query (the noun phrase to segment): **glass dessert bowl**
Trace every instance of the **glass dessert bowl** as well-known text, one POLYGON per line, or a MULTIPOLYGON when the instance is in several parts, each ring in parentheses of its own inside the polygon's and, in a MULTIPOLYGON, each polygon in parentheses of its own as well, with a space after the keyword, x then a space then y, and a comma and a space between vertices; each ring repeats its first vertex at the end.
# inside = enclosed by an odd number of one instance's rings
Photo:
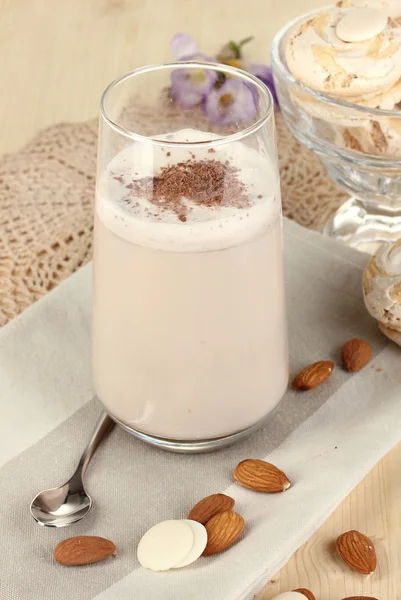
MULTIPOLYGON (((331 177, 349 192, 350 197, 325 224, 324 232, 351 245, 372 252, 380 242, 394 240, 401 236, 401 26, 395 16, 374 8, 354 8, 347 2, 340 2, 337 6, 313 12, 302 16, 286 25, 274 38, 272 50, 272 63, 278 97, 286 124, 299 141, 316 153, 325 165, 331 177), (344 27, 344 21, 354 23, 354 27, 344 27), (371 23, 364 21, 367 12, 371 23)), ((376 6, 384 3, 365 2, 376 6)), ((401 3, 397 5, 401 17, 401 3)))

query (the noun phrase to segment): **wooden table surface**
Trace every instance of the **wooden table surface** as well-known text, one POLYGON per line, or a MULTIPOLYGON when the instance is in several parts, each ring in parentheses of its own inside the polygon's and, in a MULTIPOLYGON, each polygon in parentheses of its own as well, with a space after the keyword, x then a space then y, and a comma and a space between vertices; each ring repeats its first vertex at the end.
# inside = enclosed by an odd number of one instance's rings
MULTIPOLYGON (((228 39, 240 39, 253 33, 255 40, 248 48, 248 55, 253 61, 265 62, 269 60, 269 46, 275 32, 289 19, 301 13, 326 4, 324 0, 0 0, 0 69, 2 84, 0 98, 1 129, 0 153, 16 151, 41 128, 60 121, 82 121, 97 116, 100 95, 106 84, 117 76, 142 64, 169 60, 169 41, 173 34, 180 31, 190 33, 197 39, 202 50, 212 54, 228 39)), ((337 600, 357 594, 372 595, 382 600, 401 600, 401 540, 401 445, 394 449, 344 501, 322 527, 257 596, 257 600, 269 600, 277 593, 300 587, 310 588, 319 600, 337 600), (333 542, 338 534, 354 527, 375 538, 379 543, 380 565, 373 577, 365 577, 349 571, 340 564, 333 551, 333 542)))

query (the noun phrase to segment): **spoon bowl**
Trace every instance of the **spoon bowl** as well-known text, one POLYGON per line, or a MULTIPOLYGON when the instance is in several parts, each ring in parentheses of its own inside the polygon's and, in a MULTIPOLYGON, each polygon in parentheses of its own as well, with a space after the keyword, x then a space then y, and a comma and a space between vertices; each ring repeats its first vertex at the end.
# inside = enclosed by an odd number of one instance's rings
POLYGON ((86 493, 82 483, 82 489, 72 494, 68 481, 63 486, 43 491, 38 494, 31 503, 31 515, 39 524, 51 527, 62 527, 67 526, 80 520, 88 514, 92 507, 92 498, 86 493))
POLYGON ((53 488, 40 492, 33 500, 30 507, 31 514, 35 521, 44 526, 53 527, 65 527, 82 519, 88 514, 92 507, 92 499, 86 492, 84 486, 83 477, 90 461, 98 446, 104 437, 116 423, 104 412, 98 422, 91 439, 86 449, 83 454, 76 470, 72 477, 64 484, 57 488, 53 488))

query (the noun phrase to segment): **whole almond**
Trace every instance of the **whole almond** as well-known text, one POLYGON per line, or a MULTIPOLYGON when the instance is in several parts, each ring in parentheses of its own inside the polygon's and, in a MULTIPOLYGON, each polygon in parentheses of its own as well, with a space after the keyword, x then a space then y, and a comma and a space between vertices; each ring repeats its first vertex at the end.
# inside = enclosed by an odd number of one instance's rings
POLYGON ((207 522, 205 526, 207 531, 208 539, 206 547, 203 553, 204 556, 208 556, 223 551, 234 543, 241 534, 244 528, 244 518, 233 510, 229 510, 215 515, 207 522))
POLYGON ((305 588, 299 588, 292 591, 297 592, 304 595, 308 600, 316 600, 314 594, 309 590, 305 588))
POLYGON ((319 361, 306 367, 295 376, 292 382, 292 387, 297 390, 303 391, 307 391, 317 387, 323 383, 331 374, 335 364, 331 361, 319 361))
POLYGON ((188 514, 188 519, 197 521, 204 525, 215 515, 219 513, 224 512, 233 508, 235 503, 234 499, 224 494, 219 493, 217 494, 213 494, 204 498, 197 503, 188 514))
POLYGON ((283 492, 289 488, 291 484, 285 473, 272 464, 259 459, 246 459, 238 464, 234 471, 234 479, 243 486, 254 491, 258 491, 262 492, 271 493, 283 492))
POLYGON ((377 600, 377 598, 364 596, 351 596, 353 597, 349 597, 342 599, 345 600, 377 600))
POLYGON ((363 534, 355 530, 351 530, 340 535, 336 542, 336 548, 339 555, 346 564, 352 569, 360 573, 365 574, 371 573, 376 569, 377 561, 375 549, 371 540, 363 534))
POLYGON ((341 353, 341 358, 345 369, 351 372, 355 372, 360 370, 368 364, 372 357, 372 350, 370 345, 366 341, 359 339, 351 339, 342 346, 341 353))
POLYGON ((75 536, 61 541, 55 548, 54 553, 54 557, 57 562, 66 566, 75 566, 91 564, 102 560, 115 553, 116 548, 113 542, 101 537, 93 536, 75 536))

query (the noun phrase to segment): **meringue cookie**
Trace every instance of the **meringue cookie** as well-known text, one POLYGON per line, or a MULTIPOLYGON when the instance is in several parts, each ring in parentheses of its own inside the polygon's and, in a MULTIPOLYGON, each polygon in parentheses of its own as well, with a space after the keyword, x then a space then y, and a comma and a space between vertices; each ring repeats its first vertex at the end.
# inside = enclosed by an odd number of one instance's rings
POLYGON ((295 26, 290 34, 286 49, 286 58, 289 69, 297 80, 315 90, 340 99, 365 99, 369 96, 374 96, 387 91, 401 78, 401 27, 389 19, 383 31, 361 42, 345 42, 338 37, 337 28, 343 19, 350 18, 353 8, 334 7, 314 14, 295 26))
POLYGON ((364 272, 363 284, 364 298, 365 304, 368 311, 381 325, 394 331, 401 332, 401 238, 394 243, 386 243, 382 244, 376 253, 370 260, 364 272))
POLYGON ((341 131, 340 138, 336 141, 345 147, 371 155, 393 157, 398 158, 401 154, 401 119, 395 118, 378 118, 377 120, 373 120, 358 126, 349 127, 341 131))
POLYGON ((390 340, 401 346, 401 332, 390 328, 386 327, 380 323, 379 324, 379 328, 383 334, 387 336, 390 340))
MULTIPOLYGON (((401 101, 401 79, 396 82, 394 86, 385 92, 380 94, 369 97, 365 99, 356 99, 356 100, 360 106, 364 106, 372 108, 378 108, 386 110, 393 110, 401 101)), ((348 101, 353 102, 352 98, 348 101)))
POLYGON ((320 119, 327 122, 328 125, 333 126, 333 125, 347 127, 351 127, 365 123, 368 124, 371 117, 367 112, 366 114, 356 109, 354 110, 350 107, 322 101, 313 97, 310 93, 300 88, 294 88, 291 93, 294 103, 298 104, 306 112, 312 117, 316 119, 320 119))

